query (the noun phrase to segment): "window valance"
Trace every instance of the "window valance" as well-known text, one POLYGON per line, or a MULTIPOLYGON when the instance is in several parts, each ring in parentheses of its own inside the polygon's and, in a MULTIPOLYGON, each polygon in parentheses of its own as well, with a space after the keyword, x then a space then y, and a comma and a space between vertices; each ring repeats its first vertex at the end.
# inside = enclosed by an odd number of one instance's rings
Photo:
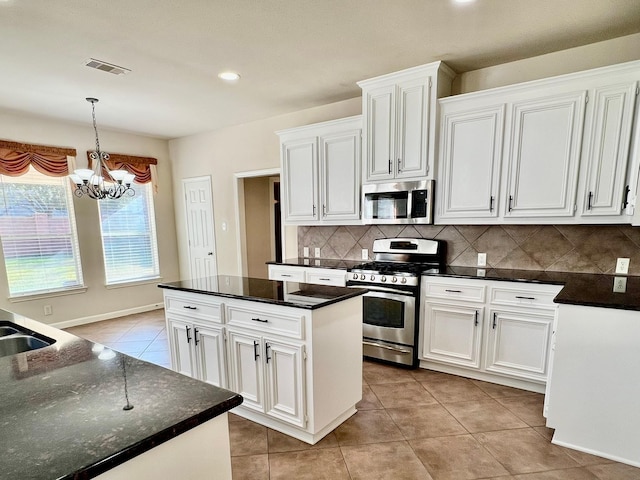
MULTIPOLYGON (((105 163, 110 170, 123 169, 135 176, 135 182, 141 184, 151 182, 155 185, 157 159, 150 157, 144 157, 121 154, 113 154, 109 153, 110 158, 105 163)), ((93 169, 92 161, 89 155, 92 153, 88 151, 87 154, 89 168, 93 169)))
POLYGON ((0 173, 9 176, 19 176, 25 174, 31 165, 38 171, 45 175, 57 177, 67 176, 69 173, 69 157, 76 157, 76 149, 43 145, 39 145, 0 140, 0 173))

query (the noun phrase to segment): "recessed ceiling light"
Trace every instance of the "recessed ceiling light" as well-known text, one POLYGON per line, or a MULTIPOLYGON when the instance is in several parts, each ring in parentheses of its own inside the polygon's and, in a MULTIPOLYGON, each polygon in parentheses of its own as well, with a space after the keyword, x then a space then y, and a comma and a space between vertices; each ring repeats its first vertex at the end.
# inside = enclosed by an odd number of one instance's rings
POLYGON ((218 76, 219 78, 223 80, 233 82, 231 81, 236 81, 240 79, 240 75, 235 72, 227 71, 225 72, 221 72, 218 76))
POLYGON ((472 3, 476 1, 477 0, 454 0, 455 3, 463 4, 472 3))

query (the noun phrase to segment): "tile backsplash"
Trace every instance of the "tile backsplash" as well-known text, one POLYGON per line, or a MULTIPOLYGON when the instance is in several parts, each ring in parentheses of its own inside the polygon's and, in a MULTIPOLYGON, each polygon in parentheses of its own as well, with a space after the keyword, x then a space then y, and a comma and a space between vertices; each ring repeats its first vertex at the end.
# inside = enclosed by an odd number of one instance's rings
POLYGON ((478 252, 487 253, 487 266, 497 268, 595 273, 614 273, 617 257, 630 258, 629 275, 640 275, 640 228, 623 225, 594 226, 590 225, 496 225, 490 226, 468 225, 447 226, 425 225, 414 226, 398 225, 369 225, 365 226, 342 226, 298 227, 298 256, 303 257, 303 247, 309 247, 313 255, 315 247, 321 249, 321 258, 361 260, 361 249, 369 249, 369 258, 373 258, 372 245, 374 240, 380 238, 409 237, 441 239, 447 241, 447 264, 454 266, 476 266, 478 252))

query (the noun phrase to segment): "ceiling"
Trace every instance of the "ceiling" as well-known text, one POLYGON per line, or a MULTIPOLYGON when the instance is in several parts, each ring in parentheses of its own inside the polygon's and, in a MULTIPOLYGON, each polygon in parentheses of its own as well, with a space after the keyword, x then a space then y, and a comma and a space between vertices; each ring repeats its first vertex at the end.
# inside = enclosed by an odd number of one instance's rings
POLYGON ((176 138, 360 96, 356 81, 441 59, 459 73, 634 33, 640 32, 640 0, 479 0, 470 4, 457 4, 450 0, 55 0, 0 0, 0 109, 89 124, 91 120, 91 106, 83 99, 90 96, 101 99, 95 110, 99 126, 163 138, 176 138), (131 69, 129 74, 118 76, 84 66, 90 57, 131 69), (227 84, 216 77, 223 70, 235 70, 243 76, 239 82, 227 84))

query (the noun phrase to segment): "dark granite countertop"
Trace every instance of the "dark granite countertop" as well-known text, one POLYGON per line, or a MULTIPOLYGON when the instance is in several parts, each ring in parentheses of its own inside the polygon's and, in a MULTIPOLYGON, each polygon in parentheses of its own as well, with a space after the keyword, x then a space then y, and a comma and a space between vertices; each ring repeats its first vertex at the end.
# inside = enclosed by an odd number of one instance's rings
MULTIPOLYGON (((640 276, 619 276, 604 274, 599 274, 541 271, 535 270, 520 270, 472 267, 460 267, 448 266, 438 272, 428 273, 424 275, 433 276, 517 282, 562 285, 562 289, 554 301, 558 303, 631 310, 640 310, 640 276), (626 283, 624 292, 613 292, 614 280, 624 278, 626 283)), ((326 268, 348 269, 357 265, 363 261, 327 259, 292 258, 279 262, 268 262, 268 263, 295 266, 314 266, 326 268)))
POLYGON ((557 303, 630 310, 640 310, 640 276, 618 276, 603 274, 596 274, 526 270, 517 270, 469 267, 449 267, 437 273, 425 274, 431 276, 478 279, 490 280, 561 285, 564 287, 553 301, 557 303), (614 292, 613 287, 616 279, 624 279, 625 287, 625 292, 614 292))
POLYGON ((336 259, 314 258, 298 257, 283 260, 282 262, 268 261, 267 264, 282 265, 308 267, 325 268, 338 269, 347 269, 352 268, 368 260, 354 260, 336 259))
POLYGON ((243 402, 240 395, 187 377, 162 367, 118 353, 50 326, 1 310, 0 320, 12 322, 56 340, 52 346, 0 358, 0 454, 1 458, 0 479, 15 480, 88 479, 106 471, 229 410, 243 402), (125 392, 134 409, 122 410, 128 401, 125 392))
POLYGON ((367 293, 367 289, 328 286, 279 281, 264 279, 221 275, 216 277, 182 280, 159 284, 161 288, 225 297, 306 309, 316 309, 367 293), (290 289, 291 285, 295 285, 295 289, 290 289))

